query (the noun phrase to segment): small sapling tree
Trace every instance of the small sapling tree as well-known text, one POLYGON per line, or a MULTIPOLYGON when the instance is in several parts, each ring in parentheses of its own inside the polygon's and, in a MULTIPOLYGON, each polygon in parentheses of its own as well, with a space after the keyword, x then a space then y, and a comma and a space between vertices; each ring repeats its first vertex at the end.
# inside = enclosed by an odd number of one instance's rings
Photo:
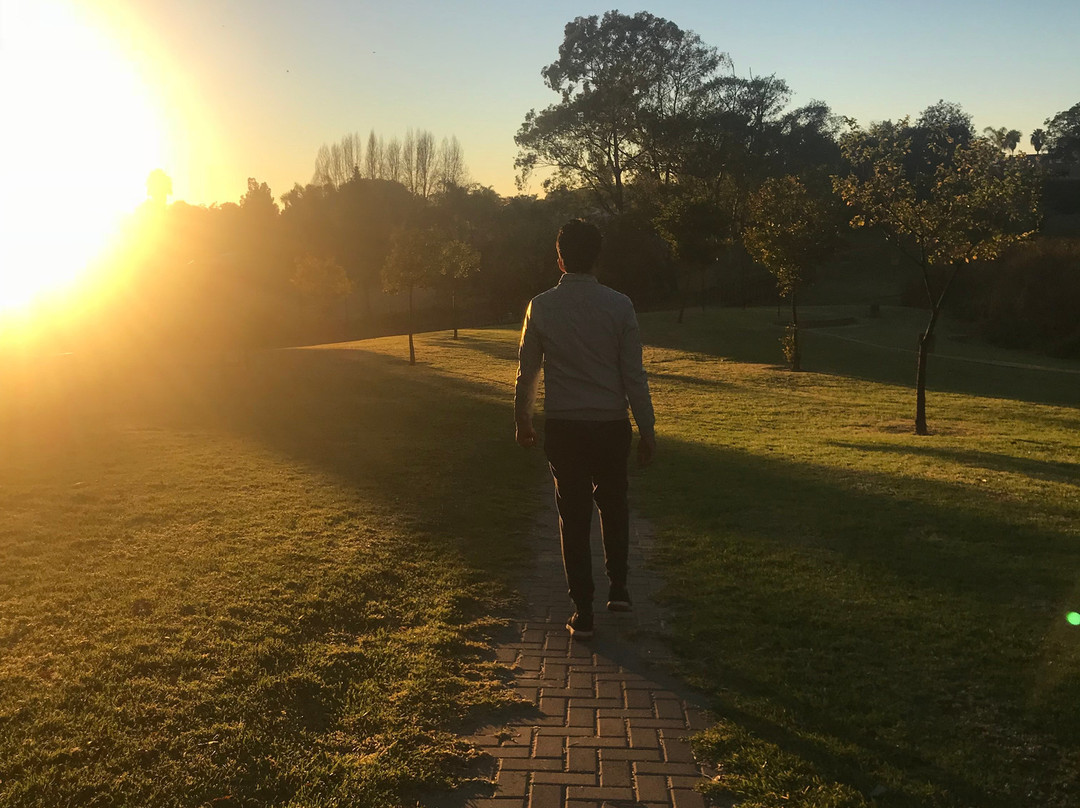
POLYGON ((383 268, 382 277, 384 292, 397 293, 407 290, 409 307, 408 326, 409 364, 415 366, 414 331, 414 290, 419 287, 426 288, 433 284, 438 260, 438 241, 432 231, 418 228, 406 228, 399 231, 393 236, 390 250, 383 268))
POLYGON ((841 139, 842 150, 851 168, 849 175, 834 178, 834 188, 852 211, 851 226, 876 226, 920 268, 930 314, 926 329, 918 337, 915 433, 927 435, 925 392, 927 357, 949 288, 959 269, 972 262, 995 259, 1004 248, 1030 235, 1038 225, 1041 184, 1038 171, 1029 161, 1005 156, 995 143, 981 137, 959 144, 944 132, 930 140, 931 159, 907 160, 911 150, 911 129, 903 121, 899 125, 886 122, 866 131, 854 128, 841 139))
POLYGON ((464 241, 453 239, 443 243, 439 249, 439 272, 448 284, 451 300, 451 307, 453 330, 453 338, 458 340, 458 323, 456 302, 458 282, 473 274, 480 267, 480 252, 464 241))
POLYGON ((813 195, 796 176, 768 178, 758 191, 749 198, 749 220, 743 234, 744 245, 751 256, 775 276, 780 294, 789 299, 791 307, 791 321, 782 342, 785 355, 793 372, 802 369, 798 324, 798 292, 811 278, 811 271, 834 250, 836 241, 835 219, 827 204, 813 195))

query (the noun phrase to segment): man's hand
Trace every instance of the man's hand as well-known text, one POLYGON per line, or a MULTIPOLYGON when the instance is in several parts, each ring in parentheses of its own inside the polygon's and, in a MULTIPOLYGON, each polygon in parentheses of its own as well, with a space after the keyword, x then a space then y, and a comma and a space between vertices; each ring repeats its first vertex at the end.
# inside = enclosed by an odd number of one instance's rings
POLYGON ((519 445, 525 448, 531 448, 535 446, 537 442, 537 435, 530 418, 528 421, 516 421, 516 440, 519 445))
POLYGON ((637 462, 640 467, 645 467, 651 464, 654 458, 656 450, 655 436, 646 436, 642 435, 639 441, 637 451, 637 462))

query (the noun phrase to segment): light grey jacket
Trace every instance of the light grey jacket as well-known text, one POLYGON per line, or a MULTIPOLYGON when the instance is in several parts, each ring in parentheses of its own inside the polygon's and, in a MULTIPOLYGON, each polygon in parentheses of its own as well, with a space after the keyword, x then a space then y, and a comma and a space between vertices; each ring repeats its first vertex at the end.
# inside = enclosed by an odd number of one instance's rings
POLYGON ((543 366, 545 386, 545 415, 550 418, 598 421, 626 418, 628 402, 641 435, 652 437, 655 420, 646 374, 643 367, 640 333, 633 305, 628 297, 600 284, 592 274, 566 272, 555 287, 535 297, 529 304, 521 334, 515 394, 515 414, 518 419, 531 416, 535 403, 540 372, 543 366))

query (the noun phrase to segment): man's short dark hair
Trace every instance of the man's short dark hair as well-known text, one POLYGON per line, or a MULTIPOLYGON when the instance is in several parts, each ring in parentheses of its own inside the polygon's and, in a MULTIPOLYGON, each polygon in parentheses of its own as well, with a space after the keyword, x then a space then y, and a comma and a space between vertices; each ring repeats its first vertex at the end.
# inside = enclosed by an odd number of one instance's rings
POLYGON ((566 222, 560 230, 557 239, 556 247, 566 272, 577 273, 586 273, 591 271, 599 256, 602 242, 601 232, 596 226, 582 219, 575 219, 566 222))

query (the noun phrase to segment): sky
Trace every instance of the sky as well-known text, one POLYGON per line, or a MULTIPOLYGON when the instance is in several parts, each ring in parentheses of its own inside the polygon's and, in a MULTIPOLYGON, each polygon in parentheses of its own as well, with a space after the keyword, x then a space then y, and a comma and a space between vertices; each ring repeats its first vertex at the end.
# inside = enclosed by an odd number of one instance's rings
MULTIPOLYGON (((142 200, 148 171, 160 167, 173 178, 174 197, 197 205, 239 200, 249 176, 268 183, 276 196, 311 180, 317 149, 352 131, 402 137, 409 127, 460 139, 472 180, 506 195, 514 193, 514 136, 526 112, 558 100, 543 82, 539 71, 556 58, 565 24, 576 16, 605 13, 611 2, 377 0, 0 0, 0 85, 5 121, 0 148, 5 216, 38 216, 62 194, 72 203, 106 212, 142 200)), ((793 89, 792 107, 817 99, 862 122, 913 115, 940 99, 957 102, 973 115, 976 128, 1007 126, 1027 135, 1047 118, 1080 102, 1080 59, 1075 55, 1080 9, 1077 0, 1037 0, 1021 5, 984 0, 928 0, 837 2, 711 0, 703 2, 669 0, 619 9, 628 14, 643 9, 671 20, 732 57, 736 74, 777 74, 793 89)), ((37 239, 50 231, 41 222, 27 226, 37 239)))

